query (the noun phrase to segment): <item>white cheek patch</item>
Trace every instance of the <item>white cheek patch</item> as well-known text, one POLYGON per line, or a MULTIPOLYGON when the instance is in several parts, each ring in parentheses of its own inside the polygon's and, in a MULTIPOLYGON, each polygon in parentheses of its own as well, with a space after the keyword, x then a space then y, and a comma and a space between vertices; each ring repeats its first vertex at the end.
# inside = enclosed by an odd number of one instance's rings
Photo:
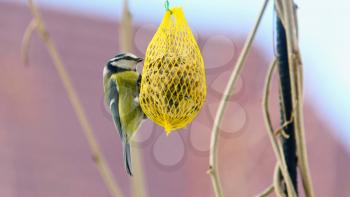
POLYGON ((110 63, 114 66, 126 69, 131 69, 135 66, 135 62, 134 61, 126 60, 120 60, 116 62, 114 62, 110 63))
POLYGON ((113 61, 112 63, 111 61, 111 65, 116 66, 117 66, 117 63, 113 61))
POLYGON ((132 66, 132 62, 125 60, 120 60, 116 62, 113 62, 109 63, 113 66, 121 68, 130 69, 132 66))

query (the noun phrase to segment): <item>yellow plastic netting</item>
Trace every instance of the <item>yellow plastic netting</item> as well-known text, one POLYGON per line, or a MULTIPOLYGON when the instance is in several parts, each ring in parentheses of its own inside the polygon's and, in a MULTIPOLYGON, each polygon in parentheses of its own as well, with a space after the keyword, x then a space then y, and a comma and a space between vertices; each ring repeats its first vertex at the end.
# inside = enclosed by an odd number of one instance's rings
POLYGON ((203 59, 196 41, 186 20, 181 8, 174 8, 166 12, 161 24, 147 48, 142 76, 140 98, 140 103, 144 112, 151 120, 164 127, 167 134, 176 129, 183 128, 194 119, 200 110, 205 100, 206 94, 206 84, 205 71, 203 59))

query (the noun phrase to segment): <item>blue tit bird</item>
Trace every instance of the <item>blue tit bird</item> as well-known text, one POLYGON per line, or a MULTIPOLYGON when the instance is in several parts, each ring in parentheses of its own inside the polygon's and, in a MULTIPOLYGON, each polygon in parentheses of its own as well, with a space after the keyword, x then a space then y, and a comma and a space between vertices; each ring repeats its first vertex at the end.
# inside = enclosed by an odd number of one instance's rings
POLYGON ((130 141, 133 136, 138 130, 143 120, 146 117, 141 108, 138 101, 140 90, 141 75, 136 70, 136 65, 144 59, 142 59, 130 53, 123 53, 117 55, 108 61, 103 70, 103 79, 105 103, 109 107, 116 128, 119 132, 123 147, 123 155, 125 162, 125 167, 128 174, 132 176, 131 158, 130 141))

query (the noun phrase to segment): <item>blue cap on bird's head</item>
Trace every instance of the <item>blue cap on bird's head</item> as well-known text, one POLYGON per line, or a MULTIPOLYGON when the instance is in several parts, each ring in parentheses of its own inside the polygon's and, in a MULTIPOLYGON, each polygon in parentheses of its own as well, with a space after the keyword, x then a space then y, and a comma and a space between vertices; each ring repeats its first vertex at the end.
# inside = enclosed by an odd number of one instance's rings
POLYGON ((120 60, 127 60, 139 62, 143 61, 143 58, 138 57, 135 55, 131 53, 121 53, 117 55, 113 58, 108 61, 116 62, 120 60))

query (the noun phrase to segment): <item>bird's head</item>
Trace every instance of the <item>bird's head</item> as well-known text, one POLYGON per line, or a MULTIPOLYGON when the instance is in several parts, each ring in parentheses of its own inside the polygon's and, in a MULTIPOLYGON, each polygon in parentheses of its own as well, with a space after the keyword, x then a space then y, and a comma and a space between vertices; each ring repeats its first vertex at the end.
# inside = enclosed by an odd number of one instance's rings
POLYGON ((143 58, 137 57, 136 55, 129 53, 121 53, 112 58, 108 61, 106 66, 104 69, 104 75, 106 75, 108 73, 114 73, 124 71, 135 71, 137 63, 143 61, 143 58))

